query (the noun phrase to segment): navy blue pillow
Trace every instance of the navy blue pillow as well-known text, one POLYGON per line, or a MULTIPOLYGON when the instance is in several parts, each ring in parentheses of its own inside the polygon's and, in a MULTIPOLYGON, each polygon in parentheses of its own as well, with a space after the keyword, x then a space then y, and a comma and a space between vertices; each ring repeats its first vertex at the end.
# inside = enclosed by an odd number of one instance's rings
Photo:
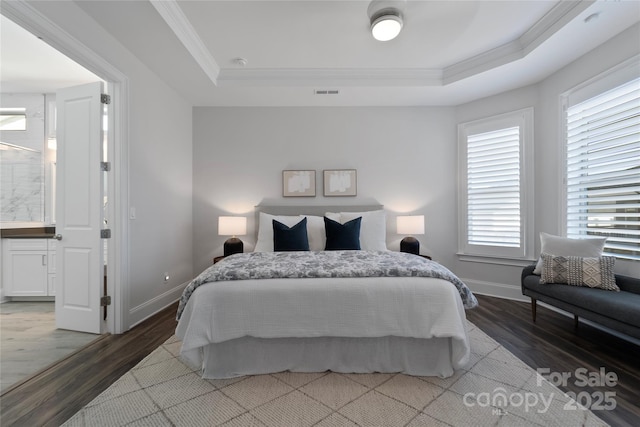
POLYGON ((325 217, 324 217, 326 236, 326 243, 325 250, 360 250, 360 230, 362 217, 358 217, 343 224, 325 217))
POLYGON ((309 247, 307 231, 307 219, 306 217, 298 223, 291 227, 272 219, 274 237, 274 251, 310 251, 309 247))

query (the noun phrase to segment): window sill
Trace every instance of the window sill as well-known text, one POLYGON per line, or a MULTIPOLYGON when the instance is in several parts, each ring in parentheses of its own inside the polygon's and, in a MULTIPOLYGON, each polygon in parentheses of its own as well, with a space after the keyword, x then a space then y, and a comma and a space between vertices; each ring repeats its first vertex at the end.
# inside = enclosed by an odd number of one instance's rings
POLYGON ((534 259, 509 258, 505 257, 494 257, 483 255, 476 255, 461 253, 457 253, 459 260, 465 262, 472 262, 486 264, 506 265, 507 266, 524 267, 532 264, 537 261, 534 259))

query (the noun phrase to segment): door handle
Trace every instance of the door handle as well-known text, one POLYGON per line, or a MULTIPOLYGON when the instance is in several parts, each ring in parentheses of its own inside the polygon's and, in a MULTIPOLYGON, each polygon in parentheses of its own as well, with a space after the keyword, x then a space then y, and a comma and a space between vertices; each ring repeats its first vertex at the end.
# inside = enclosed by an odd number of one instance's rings
POLYGON ((58 241, 62 240, 62 236, 61 234, 57 234, 53 236, 53 239, 60 240, 58 241))

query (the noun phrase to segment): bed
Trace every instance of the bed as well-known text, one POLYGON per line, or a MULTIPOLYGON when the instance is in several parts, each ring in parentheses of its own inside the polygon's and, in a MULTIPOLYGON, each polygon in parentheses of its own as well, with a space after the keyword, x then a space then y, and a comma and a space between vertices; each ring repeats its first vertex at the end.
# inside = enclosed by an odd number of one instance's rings
POLYGON ((181 359, 202 370, 203 378, 223 378, 288 371, 295 372, 319 372, 328 371, 354 373, 383 372, 402 372, 410 375, 448 377, 468 362, 470 353, 465 310, 477 306, 477 301, 468 288, 450 271, 437 263, 415 255, 390 251, 386 247, 386 215, 381 206, 317 207, 257 207, 258 236, 254 252, 232 255, 206 269, 187 286, 181 298, 178 310, 176 334, 182 341, 181 359), (297 250, 302 227, 306 233, 308 250, 297 250), (293 249, 282 250, 283 241, 290 243, 288 239, 294 240, 293 249), (354 241, 356 234, 359 248, 349 247, 354 241), (277 230, 274 220, 282 226, 285 232, 277 230))

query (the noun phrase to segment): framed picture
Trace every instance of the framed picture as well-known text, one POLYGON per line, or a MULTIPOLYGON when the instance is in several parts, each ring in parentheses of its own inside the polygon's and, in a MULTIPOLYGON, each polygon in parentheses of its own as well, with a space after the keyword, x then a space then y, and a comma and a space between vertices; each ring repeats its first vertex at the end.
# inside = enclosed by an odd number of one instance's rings
POLYGON ((357 196, 357 181, 356 170, 352 169, 345 170, 323 170, 324 192, 324 196, 357 196))
POLYGON ((316 174, 316 170, 283 170, 283 197, 316 197, 316 184, 315 180, 316 174))

